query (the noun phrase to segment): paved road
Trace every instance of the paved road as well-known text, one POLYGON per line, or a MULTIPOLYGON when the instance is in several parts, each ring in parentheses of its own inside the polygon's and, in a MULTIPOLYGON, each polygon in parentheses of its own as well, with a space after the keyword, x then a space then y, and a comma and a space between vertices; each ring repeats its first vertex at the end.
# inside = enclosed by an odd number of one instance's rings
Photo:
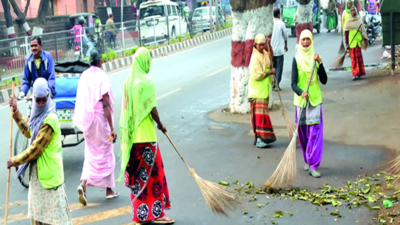
MULTIPOLYGON (((209 180, 215 181, 226 180, 230 181, 238 179, 242 183, 251 181, 258 185, 263 183, 271 174, 288 143, 287 138, 279 137, 273 149, 264 150, 256 149, 250 144, 251 140, 247 134, 251 127, 241 124, 222 124, 207 120, 207 113, 217 108, 228 104, 229 98, 230 68, 230 38, 225 38, 187 51, 154 60, 150 71, 156 83, 159 110, 162 121, 167 126, 170 135, 191 166, 195 168, 199 175, 209 180)), ((232 214, 229 219, 213 215, 207 208, 196 184, 189 175, 186 168, 162 134, 158 133, 158 137, 167 175, 172 204, 172 209, 166 213, 177 220, 176 225, 221 224, 270 224, 270 217, 274 210, 291 211, 295 216, 275 220, 281 224, 334 224, 334 217, 321 217, 330 213, 325 208, 315 211, 315 206, 305 203, 274 199, 259 199, 260 203, 271 202, 268 206, 261 209, 256 208, 254 204, 243 200, 243 206, 232 214), (246 207, 250 214, 243 216, 242 212, 246 207), (264 219, 264 213, 269 215, 264 219)), ((73 212, 74 224, 104 224, 111 225, 128 224, 131 220, 131 209, 128 189, 118 182, 116 189, 122 194, 118 199, 106 200, 104 190, 88 187, 88 199, 91 204, 84 208, 79 206, 76 191, 83 162, 83 145, 73 148, 63 149, 67 193, 73 212)), ((372 172, 372 166, 381 162, 386 157, 383 151, 354 146, 342 146, 336 143, 326 143, 323 165, 320 170, 324 175, 324 179, 316 180, 306 176, 301 176, 296 185, 315 188, 328 181, 333 185, 339 185, 344 181, 354 178, 359 172, 359 167, 370 168, 362 172, 372 172), (362 153, 368 157, 358 161, 355 155, 362 153)), ((9 224, 30 224, 26 219, 27 207, 27 189, 23 188, 17 180, 11 180, 9 224)), ((0 138, 0 146, 4 147, 0 154, 4 167, 0 175, 0 180, 3 186, 0 203, 5 202, 5 191, 7 178, 6 161, 8 157, 9 131, 9 109, 0 107, 0 127, 3 127, 0 138)), ((323 33, 316 35, 315 48, 321 55, 327 65, 335 59, 340 40, 339 35, 323 33)), ((119 121, 123 80, 130 74, 130 70, 124 70, 111 75, 110 79, 116 100, 115 109, 115 121, 119 121)), ((289 85, 291 63, 294 52, 294 44, 296 39, 292 37, 289 41, 290 50, 285 56, 285 68, 282 87, 287 90, 289 85)), ((361 222, 363 218, 369 223, 370 215, 363 210, 354 214, 343 209, 344 218, 339 224, 354 224, 357 219, 361 222)), ((338 85, 341 79, 351 79, 351 75, 344 73, 335 73, 333 85, 338 85)), ((4 216, 4 205, 0 204, 0 215, 4 216)), ((366 63, 372 63, 375 59, 366 57, 366 63)), ((115 147, 116 156, 120 147, 118 142, 115 147)), ((118 159, 116 170, 117 175, 120 167, 118 159)), ((24 110, 25 103, 18 105, 24 110)), ((293 94, 288 92, 286 98, 293 94)))

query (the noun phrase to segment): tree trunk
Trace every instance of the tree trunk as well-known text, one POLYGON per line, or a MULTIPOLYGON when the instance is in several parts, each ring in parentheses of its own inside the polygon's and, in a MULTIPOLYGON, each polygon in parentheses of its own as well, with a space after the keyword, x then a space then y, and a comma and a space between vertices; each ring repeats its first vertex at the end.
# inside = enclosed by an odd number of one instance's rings
MULTIPOLYGON (((11 15, 10 6, 7 0, 1 0, 3 7, 4 11, 4 15, 6 23, 8 39, 16 38, 15 29, 13 25, 12 17, 11 15)), ((18 54, 18 50, 16 41, 10 41, 10 55, 13 56, 17 56, 18 54)))
POLYGON ((26 22, 25 15, 26 14, 22 13, 15 1, 16 0, 9 0, 10 3, 13 8, 14 11, 18 17, 19 18, 15 20, 19 23, 18 24, 24 27, 24 29, 28 36, 31 36, 32 34, 31 28, 30 27, 28 23, 26 22))
MULTIPOLYGON (((271 36, 273 29, 273 8, 272 4, 277 0, 231 0, 230 2, 232 9, 232 20, 233 24, 232 31, 231 69, 230 96, 230 102, 229 106, 231 113, 240 113, 242 114, 250 112, 250 106, 248 102, 248 95, 247 90, 249 71, 248 67, 249 65, 253 49, 254 39, 257 34, 261 33, 267 36, 271 36)), ((271 104, 272 102, 272 95, 271 97, 271 104)))
MULTIPOLYGON (((112 0, 106 0, 107 9, 107 13, 108 15, 112 14, 111 1, 112 0)), ((140 0, 138 2, 139 5, 140 0)))
POLYGON ((43 34, 43 27, 45 24, 46 17, 48 14, 50 2, 49 0, 41 0, 39 7, 38 14, 35 22, 35 26, 33 30, 33 35, 39 35, 43 34))
POLYGON ((308 29, 312 32, 313 32, 312 18, 313 18, 313 5, 314 1, 309 1, 309 3, 307 4, 302 4, 300 3, 301 1, 299 0, 299 3, 298 7, 297 11, 295 15, 296 32, 297 40, 297 44, 299 43, 300 35, 303 30, 308 29))

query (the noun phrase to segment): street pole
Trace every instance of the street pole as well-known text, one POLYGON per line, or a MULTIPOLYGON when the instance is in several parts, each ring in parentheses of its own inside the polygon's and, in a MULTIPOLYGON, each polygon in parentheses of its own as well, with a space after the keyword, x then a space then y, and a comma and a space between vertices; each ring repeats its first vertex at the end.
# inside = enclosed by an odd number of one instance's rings
POLYGON ((209 5, 210 13, 209 11, 210 21, 210 33, 214 32, 213 31, 213 16, 212 11, 213 13, 212 6, 212 1, 214 0, 209 0, 209 5))
MULTIPOLYGON (((219 9, 218 4, 219 6, 219 1, 217 0, 216 7, 216 31, 220 30, 219 29, 219 9)), ((211 0, 213 1, 215 0, 211 0)))
POLYGON ((124 1, 126 0, 120 0, 121 10, 121 29, 120 27, 122 34, 121 32, 122 36, 122 47, 121 45, 122 51, 123 56, 124 54, 125 43, 124 36, 124 30, 123 15, 123 9, 124 1))
POLYGON ((391 36, 391 57, 392 61, 391 66, 391 75, 394 76, 394 72, 396 63, 395 50, 395 31, 394 16, 394 12, 391 12, 390 15, 390 20, 391 30, 390 28, 391 36))

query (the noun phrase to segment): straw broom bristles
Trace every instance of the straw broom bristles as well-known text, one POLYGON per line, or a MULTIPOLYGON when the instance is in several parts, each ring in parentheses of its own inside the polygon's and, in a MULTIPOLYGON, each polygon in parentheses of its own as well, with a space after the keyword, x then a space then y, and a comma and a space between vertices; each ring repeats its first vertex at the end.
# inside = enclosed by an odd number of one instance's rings
POLYGON ((333 65, 333 67, 338 68, 343 66, 344 62, 347 52, 347 50, 344 54, 337 59, 335 61, 333 65))
POLYGON ((193 168, 190 171, 190 175, 194 178, 200 189, 203 195, 208 206, 209 206, 213 213, 215 213, 227 216, 227 214, 224 208, 226 208, 230 210, 234 210, 240 203, 235 199, 235 194, 228 192, 221 187, 217 184, 207 180, 205 180, 198 176, 193 168))
POLYGON ((217 184, 210 181, 205 180, 198 176, 193 168, 191 168, 183 158, 179 151, 175 145, 172 141, 167 133, 165 133, 168 139, 178 154, 189 170, 190 175, 194 178, 199 187, 201 192, 204 197, 207 204, 214 213, 227 216, 225 209, 233 210, 240 205, 239 201, 235 198, 235 194, 229 192, 225 190, 217 184))
MULTIPOLYGON (((388 169, 386 170, 389 175, 400 175, 400 155, 397 156, 397 157, 390 161, 390 162, 386 164, 389 165, 388 169)), ((398 187, 400 184, 400 177, 396 177, 393 181, 392 184, 398 187)))
POLYGON ((278 189, 283 188, 290 187, 294 182, 297 174, 296 153, 296 149, 297 135, 293 135, 293 137, 280 162, 277 168, 270 178, 269 178, 267 182, 265 182, 263 186, 264 188, 271 187, 278 189))
MULTIPOLYGON (((265 182, 263 186, 264 188, 271 187, 277 189, 289 187, 293 185, 297 174, 296 151, 296 147, 298 127, 301 121, 297 124, 295 132, 293 133, 293 137, 281 160, 276 169, 270 178, 265 182)), ((306 92, 308 93, 309 87, 315 70, 316 62, 315 62, 312 70, 311 75, 308 81, 308 84, 306 92)), ((299 115, 299 121, 305 107, 307 106, 308 100, 303 102, 304 103, 299 115)))
POLYGON ((344 45, 343 34, 343 28, 341 32, 341 38, 342 36, 341 41, 341 45, 338 52, 340 54, 344 54, 346 50, 344 45))

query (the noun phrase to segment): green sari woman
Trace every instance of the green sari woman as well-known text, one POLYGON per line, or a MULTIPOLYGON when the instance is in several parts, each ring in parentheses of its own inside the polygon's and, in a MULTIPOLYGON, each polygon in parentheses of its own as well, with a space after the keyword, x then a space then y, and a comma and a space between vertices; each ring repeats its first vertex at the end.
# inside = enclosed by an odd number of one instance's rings
POLYGON ((329 33, 331 30, 335 30, 337 27, 337 19, 336 6, 334 0, 330 0, 328 5, 327 14, 327 22, 326 26, 328 30, 329 33))

